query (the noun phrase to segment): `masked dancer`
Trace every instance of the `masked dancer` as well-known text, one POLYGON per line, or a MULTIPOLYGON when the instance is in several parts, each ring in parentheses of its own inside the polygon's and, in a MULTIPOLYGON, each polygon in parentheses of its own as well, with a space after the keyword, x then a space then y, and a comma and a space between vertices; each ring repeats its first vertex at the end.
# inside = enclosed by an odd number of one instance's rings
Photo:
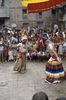
POLYGON ((46 41, 47 49, 49 52, 51 56, 46 65, 46 69, 45 70, 46 74, 46 78, 45 82, 50 83, 50 84, 53 83, 59 83, 64 80, 66 76, 65 73, 61 60, 61 57, 57 54, 56 50, 55 45, 59 45, 61 43, 55 44, 49 40, 46 41))
POLYGON ((15 61, 14 69, 12 70, 20 72, 21 74, 22 70, 26 70, 26 48, 27 36, 25 34, 21 39, 21 43, 20 43, 17 45, 18 49, 18 53, 16 63, 15 61))

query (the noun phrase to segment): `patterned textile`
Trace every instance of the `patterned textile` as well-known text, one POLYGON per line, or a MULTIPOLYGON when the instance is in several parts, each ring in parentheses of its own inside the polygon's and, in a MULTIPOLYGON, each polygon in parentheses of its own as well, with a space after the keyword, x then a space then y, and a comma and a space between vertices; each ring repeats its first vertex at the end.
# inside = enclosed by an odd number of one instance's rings
POLYGON ((58 62, 55 56, 54 56, 50 57, 50 58, 47 63, 46 66, 46 71, 45 69, 46 75, 46 79, 51 82, 52 82, 56 80, 63 80, 65 76, 65 73, 63 67, 61 62, 60 64, 59 60, 58 62))
POLYGON ((26 70, 26 53, 19 52, 17 59, 15 63, 13 71, 14 70, 15 71, 22 72, 22 70, 26 70))

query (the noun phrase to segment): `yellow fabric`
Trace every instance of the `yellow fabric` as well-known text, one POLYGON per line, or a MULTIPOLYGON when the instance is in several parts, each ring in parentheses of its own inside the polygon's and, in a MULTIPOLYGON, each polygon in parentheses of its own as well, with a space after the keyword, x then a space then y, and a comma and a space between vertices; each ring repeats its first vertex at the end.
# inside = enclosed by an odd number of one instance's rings
POLYGON ((29 3, 30 4, 37 3, 49 1, 50 0, 26 0, 21 2, 22 6, 27 7, 29 3))
POLYGON ((37 46, 36 44, 33 44, 33 49, 36 50, 37 46))
POLYGON ((22 40, 27 39, 27 36, 25 35, 20 39, 22 40))
POLYGON ((55 62, 49 61, 48 62, 49 64, 54 65, 59 65, 61 63, 58 61, 53 61, 55 62))
POLYGON ((66 75, 63 73, 59 75, 60 74, 56 75, 51 75, 51 77, 49 73, 46 73, 46 76, 53 78, 57 78, 55 79, 62 77, 63 77, 66 75))

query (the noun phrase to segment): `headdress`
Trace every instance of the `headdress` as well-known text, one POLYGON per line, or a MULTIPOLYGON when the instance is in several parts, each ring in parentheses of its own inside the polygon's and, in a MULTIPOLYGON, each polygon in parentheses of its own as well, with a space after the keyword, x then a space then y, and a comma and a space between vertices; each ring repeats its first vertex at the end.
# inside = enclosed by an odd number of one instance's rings
POLYGON ((24 27, 21 31, 21 36, 28 35, 28 33, 26 29, 24 27))
POLYGON ((53 42, 49 39, 47 39, 46 42, 47 44, 53 42))
POLYGON ((25 35, 20 39, 23 40, 27 40, 27 36, 25 35))
POLYGON ((54 43, 49 39, 47 40, 46 41, 47 45, 47 49, 54 50, 54 43))

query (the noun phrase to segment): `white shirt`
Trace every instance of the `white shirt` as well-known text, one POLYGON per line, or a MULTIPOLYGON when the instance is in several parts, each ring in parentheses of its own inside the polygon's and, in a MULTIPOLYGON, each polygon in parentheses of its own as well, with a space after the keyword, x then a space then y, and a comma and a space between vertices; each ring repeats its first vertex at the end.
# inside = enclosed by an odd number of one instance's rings
POLYGON ((65 38, 65 34, 66 33, 62 32, 63 38, 65 38))
POLYGON ((62 45, 65 46, 66 46, 66 42, 62 45))
POLYGON ((27 45, 20 43, 16 46, 18 47, 20 52, 26 52, 26 46, 27 45))
MULTIPOLYGON (((0 46, 0 51, 3 51, 4 49, 4 47, 2 46, 0 46)), ((0 44, 2 44, 2 41, 0 41, 0 44)))

